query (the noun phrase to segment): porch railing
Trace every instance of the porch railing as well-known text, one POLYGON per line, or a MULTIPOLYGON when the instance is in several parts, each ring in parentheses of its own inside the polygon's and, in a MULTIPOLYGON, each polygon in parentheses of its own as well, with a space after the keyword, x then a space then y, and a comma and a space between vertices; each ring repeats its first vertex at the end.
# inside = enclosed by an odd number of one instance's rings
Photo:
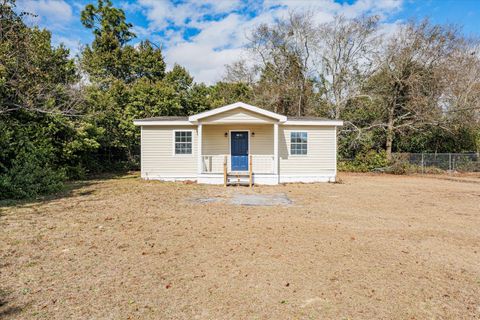
MULTIPOLYGON (((224 163, 226 159, 226 167, 228 172, 232 171, 231 168, 231 155, 202 155, 202 173, 223 174, 224 172, 224 163)), ((254 174, 274 174, 274 155, 251 155, 251 169, 254 174)))

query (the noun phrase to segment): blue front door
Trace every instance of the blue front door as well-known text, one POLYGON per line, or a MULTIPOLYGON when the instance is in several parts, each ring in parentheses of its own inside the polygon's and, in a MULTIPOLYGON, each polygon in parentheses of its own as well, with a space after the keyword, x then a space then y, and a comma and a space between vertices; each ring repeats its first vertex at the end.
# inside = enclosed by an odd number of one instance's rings
POLYGON ((248 140, 248 131, 231 131, 231 171, 248 171, 248 151, 249 147, 248 145, 249 141, 248 140))

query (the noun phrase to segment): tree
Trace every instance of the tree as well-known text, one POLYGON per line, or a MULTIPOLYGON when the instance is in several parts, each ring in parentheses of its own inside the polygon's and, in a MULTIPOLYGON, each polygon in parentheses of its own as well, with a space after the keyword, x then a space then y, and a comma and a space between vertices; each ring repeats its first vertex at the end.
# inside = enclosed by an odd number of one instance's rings
POLYGON ((81 92, 74 85, 78 78, 73 60, 69 58, 69 51, 62 45, 56 48, 51 46, 51 35, 49 31, 36 28, 28 28, 21 19, 28 13, 17 14, 14 10, 15 0, 9 0, 0 4, 0 114, 23 110, 27 110, 42 113, 55 113, 72 114, 76 113, 76 108, 81 101, 81 92))
POLYGON ((444 75, 445 67, 451 60, 456 49, 461 43, 456 33, 452 28, 436 25, 431 25, 427 19, 419 23, 412 22, 401 27, 398 33, 390 39, 386 49, 380 58, 382 62, 378 72, 371 78, 372 84, 368 91, 378 99, 383 112, 383 117, 374 125, 385 129, 385 147, 388 159, 391 159, 395 135, 410 130, 417 130, 428 125, 442 125, 442 119, 443 112, 440 99, 447 84, 444 75))
POLYGON ((314 68, 316 76, 319 80, 321 96, 327 103, 326 113, 330 118, 340 119, 343 110, 349 101, 360 96, 360 91, 363 83, 375 70, 375 54, 380 41, 378 30, 379 17, 377 16, 348 19, 342 16, 336 16, 332 22, 321 24, 319 28, 318 38, 315 42, 314 68))
POLYGON ((84 171, 85 155, 98 147, 95 138, 95 129, 84 127, 82 114, 83 92, 78 84, 79 77, 73 60, 69 58, 69 52, 64 46, 54 47, 51 43, 51 35, 49 31, 26 27, 22 19, 27 13, 17 14, 14 9, 15 1, 11 0, 0 3, 0 181, 0 198, 17 198, 34 197, 39 194, 54 192, 62 188, 64 180, 70 178, 78 178, 84 171))
POLYGON ((286 19, 281 19, 270 25, 263 24, 254 29, 249 39, 248 50, 253 55, 254 67, 248 67, 246 62, 238 61, 227 67, 227 81, 248 83, 254 90, 256 102, 277 112, 298 116, 321 113, 329 117, 338 119, 349 100, 359 96, 362 82, 374 71, 373 55, 380 39, 377 35, 379 17, 366 17, 350 20, 340 16, 335 17, 334 22, 316 25, 309 13, 292 12, 286 19))
POLYGON ((127 23, 123 10, 113 7, 111 0, 97 0, 97 8, 92 4, 87 4, 83 11, 81 13, 81 21, 84 26, 89 29, 92 29, 96 38, 93 42, 101 42, 102 36, 106 34, 111 35, 113 39, 117 40, 121 46, 125 45, 128 41, 136 37, 134 33, 129 30, 134 26, 130 23, 127 23))
POLYGON ((261 105, 274 111, 286 114, 302 116, 309 112, 311 105, 309 99, 313 92, 313 85, 309 69, 311 57, 310 49, 316 36, 311 17, 308 13, 296 13, 292 12, 286 20, 279 20, 272 25, 263 24, 254 29, 249 38, 248 50, 252 55, 255 64, 254 68, 247 68, 245 64, 238 62, 228 68, 229 77, 235 76, 255 81, 252 87, 255 92, 255 101, 261 105), (247 72, 253 72, 249 76, 247 72))
POLYGON ((480 152, 480 43, 478 39, 472 39, 468 40, 464 39, 460 45, 455 49, 449 62, 445 67, 444 77, 446 78, 446 84, 441 99, 441 103, 445 110, 446 117, 450 125, 455 131, 463 133, 457 141, 461 143, 461 141, 470 140, 473 144, 468 151, 475 151, 480 152))
POLYGON ((136 35, 131 31, 132 25, 127 22, 124 12, 120 9, 113 7, 112 2, 108 0, 98 0, 97 6, 90 4, 86 6, 81 15, 81 20, 85 27, 92 30, 95 38, 91 46, 86 46, 81 55, 82 68, 92 82, 86 93, 87 100, 86 107, 87 113, 92 116, 95 126, 102 129, 104 133, 100 140, 101 144, 98 150, 99 167, 112 167, 118 164, 130 168, 135 168, 138 163, 139 140, 137 130, 133 125, 133 119, 138 117, 166 115, 173 114, 181 108, 177 94, 173 85, 167 85, 164 80, 165 74, 165 64, 161 49, 148 40, 142 41, 135 46, 128 44, 136 35))
POLYGON ((131 81, 131 74, 132 70, 130 66, 134 52, 133 48, 123 48, 128 42, 136 36, 131 30, 132 24, 127 23, 123 10, 113 7, 110 0, 98 0, 96 8, 93 4, 88 4, 81 13, 81 22, 86 28, 91 29, 95 37, 91 47, 87 45, 83 51, 81 60, 83 67, 92 80, 100 82, 115 79, 120 79, 124 81, 131 81))
POLYGON ((161 80, 165 77, 165 67, 166 67, 161 49, 153 45, 150 41, 146 40, 139 43, 135 50, 136 56, 133 57, 133 68, 135 72, 135 78, 138 79, 142 78, 146 78, 152 81, 161 80))
POLYGON ((253 91, 251 87, 247 84, 243 82, 218 82, 211 87, 211 103, 212 107, 219 107, 230 104, 240 101, 247 103, 253 103, 253 91))
POLYGON ((165 81, 173 85, 178 92, 184 92, 188 91, 191 87, 193 83, 193 78, 185 68, 177 64, 175 64, 171 71, 168 72, 165 77, 165 81))

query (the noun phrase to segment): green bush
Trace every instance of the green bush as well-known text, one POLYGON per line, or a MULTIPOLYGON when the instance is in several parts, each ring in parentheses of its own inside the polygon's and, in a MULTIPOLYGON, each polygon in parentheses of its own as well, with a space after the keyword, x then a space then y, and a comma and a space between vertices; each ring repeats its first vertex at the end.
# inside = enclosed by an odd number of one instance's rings
POLYGON ((393 162, 391 166, 388 167, 385 171, 385 172, 398 175, 407 174, 423 173, 426 174, 440 174, 445 173, 445 171, 439 168, 432 166, 428 166, 423 168, 423 171, 421 166, 398 160, 393 162))
POLYGON ((61 168, 56 168, 52 166, 52 160, 49 155, 50 150, 31 146, 30 144, 29 148, 24 148, 16 155, 7 171, 0 173, 0 199, 12 199, 33 198, 41 194, 47 194, 57 192, 63 188, 66 177, 65 170, 61 168))
POLYGON ((417 171, 417 170, 421 170, 421 167, 415 168, 416 166, 411 164, 407 162, 397 161, 393 162, 385 171, 385 172, 398 175, 413 173, 417 171))
POLYGON ((384 150, 378 152, 374 150, 369 150, 368 152, 362 153, 357 154, 353 160, 347 161, 339 161, 338 167, 340 171, 361 172, 367 172, 388 166, 388 161, 386 157, 386 154, 384 150))

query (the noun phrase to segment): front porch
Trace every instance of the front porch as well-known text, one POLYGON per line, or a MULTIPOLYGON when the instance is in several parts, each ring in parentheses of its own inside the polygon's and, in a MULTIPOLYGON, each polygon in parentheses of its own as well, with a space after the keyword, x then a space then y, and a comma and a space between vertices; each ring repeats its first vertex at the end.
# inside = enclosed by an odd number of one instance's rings
POLYGON ((232 157, 229 153, 224 155, 202 155, 202 172, 199 174, 198 179, 200 183, 204 183, 219 184, 223 183, 224 185, 233 184, 237 185, 242 184, 247 184, 251 186, 255 182, 263 184, 278 184, 278 174, 275 173, 275 155, 248 155, 248 165, 247 170, 235 170, 232 167, 232 157))
POLYGON ((217 184, 246 184, 251 185, 256 183, 261 184, 278 184, 279 171, 278 132, 278 122, 266 124, 249 123, 235 124, 209 124, 199 123, 197 131, 198 183, 217 184))

